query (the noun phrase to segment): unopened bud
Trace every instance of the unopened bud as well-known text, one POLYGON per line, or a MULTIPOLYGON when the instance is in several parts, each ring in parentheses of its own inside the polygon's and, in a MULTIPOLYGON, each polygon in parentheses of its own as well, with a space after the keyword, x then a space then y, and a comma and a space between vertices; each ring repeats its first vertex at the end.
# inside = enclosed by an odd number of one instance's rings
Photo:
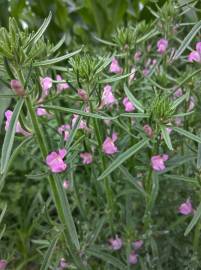
POLYGON ((23 87, 20 81, 18 80, 11 80, 10 86, 11 84, 11 88, 16 94, 16 95, 20 96, 24 96, 25 94, 24 88, 23 87))
POLYGON ((83 101, 87 101, 88 99, 88 95, 86 91, 82 89, 79 89, 77 90, 78 94, 83 101))

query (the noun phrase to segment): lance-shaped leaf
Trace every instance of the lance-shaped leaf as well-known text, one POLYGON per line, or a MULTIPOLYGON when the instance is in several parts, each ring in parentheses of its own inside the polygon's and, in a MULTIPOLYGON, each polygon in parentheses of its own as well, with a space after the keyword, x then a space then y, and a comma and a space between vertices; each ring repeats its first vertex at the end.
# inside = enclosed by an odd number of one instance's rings
POLYGON ((170 136, 167 130, 167 127, 163 126, 159 127, 161 128, 161 130, 163 138, 164 139, 167 146, 170 150, 174 150, 173 149, 171 141, 170 136))
POLYGON ((39 40, 46 30, 50 22, 52 17, 52 13, 50 12, 47 18, 46 17, 42 25, 41 26, 29 41, 26 45, 26 47, 25 48, 29 46, 30 44, 35 43, 39 40))
POLYGON ((41 264, 40 270, 45 270, 49 269, 50 264, 54 251, 56 247, 57 242, 59 238, 60 234, 58 233, 53 239, 50 244, 47 251, 46 251, 45 255, 43 259, 42 266, 41 264))
POLYGON ((184 236, 187 236, 197 223, 199 220, 201 216, 201 202, 196 210, 194 215, 193 218, 190 223, 186 229, 185 234, 184 232, 184 236))
POLYGON ((98 82, 99 84, 110 83, 123 79, 128 77, 135 72, 130 72, 132 73, 128 73, 120 76, 113 76, 106 79, 101 80, 98 82))
POLYGON ((129 158, 132 156, 142 148, 148 143, 148 139, 147 138, 142 140, 141 141, 134 145, 124 152, 119 155, 109 166, 99 177, 98 180, 100 180, 104 178, 110 174, 124 162, 129 158))
POLYGON ((22 106, 24 102, 24 99, 20 99, 17 103, 13 112, 9 126, 8 131, 7 129, 6 134, 4 140, 2 149, 1 162, 1 174, 3 174, 6 169, 10 158, 11 152, 13 146, 16 129, 16 127, 18 119, 22 106))
POLYGON ((124 89, 125 93, 130 101, 131 101, 140 112, 144 113, 144 109, 142 104, 135 98, 128 88, 126 84, 124 84, 124 89))
POLYGON ((51 59, 48 59, 46 60, 33 63, 33 67, 37 67, 50 65, 60 62, 69 58, 79 53, 80 51, 81 53, 82 48, 80 48, 80 49, 71 53, 66 54, 66 55, 51 59))
POLYGON ((183 95, 182 96, 175 100, 171 106, 171 109, 174 110, 189 96, 189 93, 187 93, 183 95))
POLYGON ((111 120, 116 119, 119 117, 117 116, 113 117, 100 115, 101 114, 90 113, 75 109, 60 107, 61 106, 46 105, 48 106, 43 106, 41 107, 51 110, 55 111, 54 110, 63 112, 67 112, 80 115, 84 116, 89 117, 105 120, 111 120))
POLYGON ((199 143, 201 143, 201 138, 195 135, 190 132, 183 129, 177 127, 173 127, 173 130, 180 134, 181 135, 185 136, 186 137, 199 143))
POLYGON ((185 38, 182 42, 180 46, 175 53, 172 59, 173 60, 175 60, 179 58, 180 56, 188 46, 192 40, 196 35, 200 29, 201 27, 201 21, 199 21, 192 29, 185 38))

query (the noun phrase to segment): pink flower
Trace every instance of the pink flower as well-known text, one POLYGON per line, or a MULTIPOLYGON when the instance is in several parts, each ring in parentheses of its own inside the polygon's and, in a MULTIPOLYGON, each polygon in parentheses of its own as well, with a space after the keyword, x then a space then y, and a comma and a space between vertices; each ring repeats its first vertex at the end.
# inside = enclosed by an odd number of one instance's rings
POLYGON ((77 92, 80 97, 83 101, 87 101, 89 99, 88 95, 86 91, 82 89, 78 89, 77 92))
POLYGON ((136 51, 136 53, 134 55, 134 60, 136 61, 140 61, 140 59, 142 55, 141 51, 136 51))
POLYGON ((152 138, 153 136, 153 131, 151 127, 147 124, 146 125, 145 124, 143 128, 145 133, 146 133, 148 137, 152 138))
POLYGON ((109 69, 111 73, 121 74, 123 71, 123 70, 120 66, 117 59, 115 58, 113 58, 110 66, 110 69, 109 69))
POLYGON ((65 171, 67 168, 67 164, 64 163, 63 159, 66 155, 67 153, 66 149, 60 149, 56 152, 52 152, 48 155, 46 159, 46 163, 49 167, 52 172, 55 173, 59 173, 65 171))
POLYGON ((182 124, 182 120, 181 117, 177 117, 176 116, 175 121, 176 126, 180 126, 182 124))
POLYGON ((107 105, 111 105, 117 102, 116 101, 116 100, 112 92, 112 87, 110 85, 106 85, 104 88, 104 90, 102 96, 102 100, 101 107, 107 105))
POLYGON ((157 46, 157 52, 161 54, 164 54, 167 49, 168 45, 168 40, 167 40, 163 38, 159 40, 158 39, 157 46))
POLYGON ((70 125, 66 124, 65 124, 63 125, 62 125, 57 129, 59 134, 63 135, 61 134, 63 134, 64 138, 64 141, 67 141, 69 137, 71 128, 70 129, 70 125))
POLYGON ((60 263, 60 265, 59 265, 61 269, 67 269, 69 267, 69 263, 63 258, 61 258, 60 263))
POLYGON ((125 108, 126 113, 127 112, 131 112, 135 110, 135 106, 134 105, 128 98, 129 97, 125 97, 123 100, 123 104, 125 108))
POLYGON ((68 180, 64 180, 63 183, 63 188, 67 190, 70 186, 70 182, 68 180))
POLYGON ((134 242, 133 245, 134 249, 136 250, 140 249, 143 245, 143 241, 142 240, 138 240, 134 242))
POLYGON ((182 89, 180 88, 178 88, 173 94, 174 99, 181 97, 183 94, 182 89))
POLYGON ((5 270, 7 266, 7 264, 8 264, 6 260, 0 260, 0 270, 5 270))
POLYGON ((50 116, 50 115, 47 111, 46 109, 38 107, 36 110, 37 117, 38 116, 50 116))
MULTIPOLYGON (((83 129, 87 131, 88 129, 86 122, 87 121, 81 120, 79 125, 79 129, 83 129)), ((76 123, 79 116, 75 114, 73 114, 72 125, 73 128, 75 124, 76 123)))
POLYGON ((186 201, 187 202, 182 203, 179 208, 179 210, 178 210, 180 214, 184 215, 188 215, 194 212, 191 202, 188 198, 186 201))
POLYGON ((196 50, 192 51, 188 56, 188 61, 191 62, 201 62, 201 42, 197 42, 196 45, 196 50))
POLYGON ((131 253, 129 256, 128 261, 131 265, 133 265, 137 264, 138 260, 137 255, 134 251, 132 252, 131 253))
POLYGON ((91 164, 93 160, 92 154, 87 152, 83 152, 85 153, 81 153, 80 156, 83 160, 83 164, 91 164))
POLYGON ((144 68, 143 71, 143 75, 146 76, 149 74, 149 69, 148 68, 144 68))
POLYGON ((109 155, 116 153, 118 150, 118 148, 116 147, 114 143, 117 139, 117 135, 118 134, 114 133, 112 134, 112 138, 110 137, 106 137, 105 141, 104 141, 102 146, 103 152, 109 155))
MULTIPOLYGON (((7 110, 5 113, 6 120, 5 129, 7 131, 9 127, 13 112, 11 110, 7 110)), ((32 134, 28 132, 22 128, 19 122, 19 120, 16 125, 16 133, 20 133, 25 136, 29 136, 32 134)))
MULTIPOLYGON (((60 93, 64 90, 69 88, 69 87, 68 83, 64 82, 60 83, 58 83, 57 86, 57 93, 60 93)), ((62 81, 62 77, 60 75, 56 75, 56 80, 58 81, 62 81)))
POLYGON ((11 89, 16 93, 16 95, 20 96, 24 96, 25 94, 24 88, 23 87, 20 81, 18 80, 11 80, 10 85, 11 85, 11 89))
POLYGON ((48 77, 43 77, 45 78, 40 78, 40 83, 44 94, 46 97, 49 93, 49 91, 52 86, 52 78, 48 77))
POLYGON ((169 157, 167 154, 162 154, 164 155, 157 155, 152 157, 151 159, 151 163, 153 170, 158 171, 162 171, 166 168, 164 162, 165 161, 167 161, 169 157))
POLYGON ((121 238, 119 238, 116 234, 115 238, 113 238, 109 239, 110 247, 111 245, 112 250, 118 250, 122 248, 123 242, 121 238))

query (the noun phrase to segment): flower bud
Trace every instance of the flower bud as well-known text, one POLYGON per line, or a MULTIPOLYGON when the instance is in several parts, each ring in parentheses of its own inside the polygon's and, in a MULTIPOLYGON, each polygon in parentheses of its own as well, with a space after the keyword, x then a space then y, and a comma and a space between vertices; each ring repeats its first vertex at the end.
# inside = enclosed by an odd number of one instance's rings
POLYGON ((23 87, 20 81, 18 80, 11 80, 10 85, 11 85, 11 89, 16 93, 16 95, 20 96, 24 96, 25 94, 24 88, 23 87))

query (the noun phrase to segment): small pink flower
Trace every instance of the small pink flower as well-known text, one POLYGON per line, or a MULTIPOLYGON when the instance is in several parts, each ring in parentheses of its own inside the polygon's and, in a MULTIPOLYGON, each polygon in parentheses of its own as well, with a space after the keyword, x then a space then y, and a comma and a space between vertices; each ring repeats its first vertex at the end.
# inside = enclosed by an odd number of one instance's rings
POLYGON ((68 190, 70 186, 70 182, 68 180, 64 180, 63 183, 63 188, 67 190, 67 188, 68 190))
POLYGON ((156 59, 152 59, 152 64, 153 66, 157 64, 157 60, 156 59))
POLYGON ((191 62, 201 62, 201 55, 196 51, 192 51, 188 56, 188 61, 191 62))
MULTIPOLYGON (((6 120, 5 129, 7 131, 9 127, 13 112, 11 110, 7 110, 5 113, 6 120)), ((16 133, 20 133, 25 136, 29 136, 32 134, 28 132, 22 128, 19 122, 19 120, 16 125, 16 133)))
POLYGON ((47 111, 46 109, 38 107, 36 110, 37 117, 38 116, 50 116, 50 115, 47 111))
MULTIPOLYGON (((57 86, 57 93, 60 93, 64 90, 69 88, 69 87, 68 83, 64 82, 60 83, 58 83, 57 86)), ((56 80, 58 81, 62 81, 62 77, 60 75, 56 75, 56 80)))
POLYGON ((71 131, 70 125, 66 124, 65 124, 63 125, 62 125, 57 129, 59 134, 61 134, 62 136, 62 133, 64 137, 64 141, 67 141, 70 135, 70 129, 71 131))
POLYGON ((136 53, 134 55, 134 60, 136 61, 140 61, 142 55, 141 51, 136 51, 136 53))
POLYGON ((201 56, 201 42, 197 42, 196 45, 196 50, 201 56))
POLYGON ((181 97, 183 94, 182 89, 180 88, 178 88, 174 93, 173 95, 174 99, 181 97))
POLYGON ((121 238, 119 238, 116 234, 115 238, 113 238, 109 239, 110 246, 112 249, 113 250, 118 250, 122 248, 123 242, 121 238))
POLYGON ((0 270, 5 270, 7 266, 7 264, 8 264, 6 260, 0 260, 0 270))
POLYGON ((10 85, 11 85, 11 89, 16 93, 16 95, 20 96, 24 96, 25 94, 24 88, 23 87, 20 81, 18 80, 11 80, 10 85))
POLYGON ((135 110, 135 106, 134 105, 128 98, 129 97, 125 97, 123 100, 123 104, 125 108, 126 113, 127 112, 131 112, 135 110))
POLYGON ((114 133, 112 134, 112 138, 110 137, 106 137, 105 141, 104 141, 102 146, 103 152, 109 155, 116 153, 118 150, 118 149, 115 144, 114 144, 117 139, 117 135, 118 134, 114 133))
POLYGON ((87 101, 89 99, 88 95, 86 91, 82 89, 78 89, 77 92, 79 96, 83 101, 87 101))
POLYGON ((66 149, 59 149, 59 151, 55 152, 55 151, 50 153, 47 157, 46 159, 46 163, 49 167, 52 172, 55 173, 59 173, 65 171, 67 168, 67 164, 64 163, 63 159, 66 155, 67 153, 66 149))
POLYGON ((148 68, 144 68, 143 71, 143 75, 146 76, 149 74, 149 69, 148 68))
POLYGON ((70 265, 69 264, 64 258, 61 258, 60 263, 60 265, 59 265, 61 269, 65 269, 69 268, 70 265))
POLYGON ((102 96, 102 100, 101 107, 107 105, 111 105, 117 102, 116 101, 116 100, 112 92, 112 87, 110 85, 106 85, 104 88, 104 90, 102 96))
POLYGON ((175 121, 176 126, 180 126, 182 124, 182 120, 181 117, 177 117, 176 116, 175 121))
POLYGON ((87 152, 83 152, 85 153, 81 153, 80 156, 82 158, 83 162, 83 164, 91 164, 93 160, 92 154, 87 152))
POLYGON ((168 45, 168 40, 167 40, 163 38, 159 40, 158 39, 157 46, 157 52, 161 54, 164 54, 167 49, 168 45))
POLYGON ((109 69, 111 73, 121 74, 123 71, 123 70, 120 66, 117 59, 115 58, 113 58, 110 66, 110 69, 109 69))
POLYGON ((151 159, 151 163, 153 170, 158 171, 162 171, 166 168, 165 165, 164 161, 167 161, 169 157, 167 154, 162 154, 164 155, 157 155, 152 157, 151 159))
POLYGON ((145 133, 146 133, 148 137, 152 138, 153 136, 153 131, 151 127, 147 124, 146 125, 145 124, 143 128, 145 133))
POLYGON ((138 240, 133 243, 133 248, 136 250, 140 249, 143 245, 143 241, 142 240, 138 240))
POLYGON ((48 77, 43 77, 45 78, 40 78, 40 82, 43 92, 43 93, 46 97, 49 93, 49 91, 52 86, 52 78, 48 77))
MULTIPOLYGON (((79 129, 83 129, 87 131, 88 129, 86 122, 87 121, 81 120, 79 125, 79 129)), ((75 123, 76 123, 79 116, 75 114, 73 114, 72 123, 72 127, 74 127, 75 123)))
POLYGON ((137 264, 138 260, 138 256, 134 251, 132 252, 131 252, 129 256, 128 261, 131 265, 133 265, 137 264))
POLYGON ((188 198, 186 201, 187 202, 182 203, 179 208, 179 210, 178 210, 180 214, 184 215, 188 215, 194 212, 191 202, 188 198))

